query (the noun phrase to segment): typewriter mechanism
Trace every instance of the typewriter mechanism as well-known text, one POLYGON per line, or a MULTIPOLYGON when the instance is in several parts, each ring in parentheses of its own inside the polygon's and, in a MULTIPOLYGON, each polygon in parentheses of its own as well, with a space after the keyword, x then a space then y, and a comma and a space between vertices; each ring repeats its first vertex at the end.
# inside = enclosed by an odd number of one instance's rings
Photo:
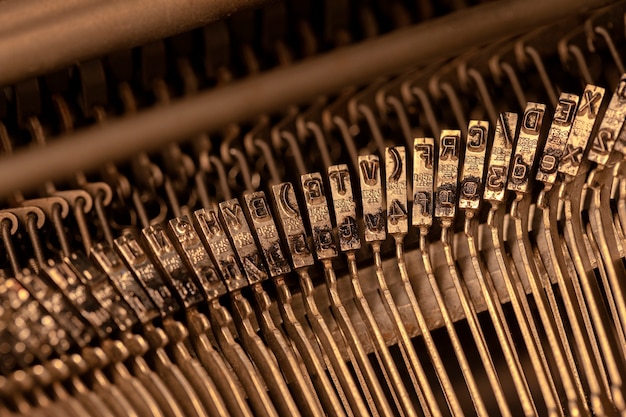
POLYGON ((373 0, 183 1, 163 0, 4 0, 0 2, 0 262, 0 417, 435 416, 626 416, 626 48, 626 1, 574 0, 373 0))

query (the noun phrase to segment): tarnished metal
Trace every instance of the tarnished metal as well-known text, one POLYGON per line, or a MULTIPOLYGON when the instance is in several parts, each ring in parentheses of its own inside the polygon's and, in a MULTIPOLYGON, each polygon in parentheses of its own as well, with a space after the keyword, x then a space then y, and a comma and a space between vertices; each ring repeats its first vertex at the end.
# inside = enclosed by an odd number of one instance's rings
MULTIPOLYGON (((592 144, 588 154, 588 159, 600 165, 606 165, 609 160, 610 154, 615 145, 615 150, 622 153, 626 152, 626 144, 621 142, 617 142, 618 136, 626 118, 626 75, 623 75, 618 84, 614 92, 606 109, 601 122, 592 140, 592 144)), ((591 107, 589 111, 591 115, 591 107)))
POLYGON ((181 216, 169 221, 169 229, 174 236, 175 240, 175 244, 179 245, 183 256, 186 261, 188 266, 196 277, 204 296, 208 300, 213 300, 226 293, 226 289, 216 270, 215 266, 190 220, 187 216, 181 216))
POLYGON ((605 89, 594 85, 587 85, 584 90, 572 125, 570 134, 568 138, 564 154, 558 167, 558 171, 569 176, 575 176, 580 168, 590 135, 597 118, 603 99, 605 93, 605 89))
POLYGON ((350 175, 347 164, 329 166, 328 171, 332 200, 337 227, 339 243, 339 247, 342 252, 357 250, 361 248, 361 243, 357 224, 356 205, 354 200, 350 175))
POLYGON ((383 180, 381 176, 380 161, 377 155, 358 156, 359 173, 361 193, 361 205, 363 213, 364 227, 364 237, 367 242, 378 241, 383 241, 386 237, 385 214, 383 210, 384 197, 382 188, 383 180))
POLYGON ((469 124, 464 157, 463 162, 463 169, 459 181, 459 209, 463 209, 478 210, 484 185, 483 180, 485 168, 485 155, 487 150, 489 130, 489 123, 485 121, 472 120, 469 124))
POLYGON ((214 258, 216 263, 217 268, 220 272, 225 285, 228 291, 234 291, 248 285, 246 278, 237 264, 235 254, 222 225, 219 220, 216 210, 209 208, 205 208, 194 212, 197 223, 207 244, 207 248, 214 258))
POLYGON ((302 174, 301 181, 302 187, 313 239, 316 256, 318 260, 322 260, 334 258, 338 255, 335 239, 333 235, 331 220, 321 175, 320 173, 302 174))
POLYGON ((511 156, 517 139, 518 121, 518 115, 515 113, 501 113, 497 122, 487 171, 483 196, 486 201, 502 202, 505 195, 511 156))
POLYGON ((269 278, 264 264, 247 222, 241 205, 237 199, 232 199, 220 203, 219 206, 223 222, 232 241, 234 249, 241 263, 245 275, 250 285, 269 278))
POLYGON ((271 213, 270 206, 263 192, 245 193, 244 198, 258 239, 265 262, 272 277, 280 276, 289 273, 291 269, 281 249, 281 240, 279 235, 271 213))
POLYGON ((314 261, 313 254, 308 246, 306 233, 303 221, 299 211, 293 186, 291 183, 282 183, 273 186, 272 189, 278 216, 285 237, 286 245, 290 254, 292 264, 296 269, 313 265, 314 261))
POLYGON ((526 277, 530 285, 544 329, 550 342, 557 366, 553 373, 558 374, 566 394, 567 406, 571 414, 588 412, 588 406, 584 399, 583 389, 571 348, 569 344, 555 299, 551 290, 549 279, 543 271, 539 271, 534 261, 533 251, 529 238, 530 181, 530 175, 536 162, 535 157, 542 128, 542 124, 546 109, 545 105, 537 103, 528 103, 522 120, 520 133, 514 154, 513 164, 507 189, 515 191, 515 200, 511 206, 511 217, 514 221, 516 241, 519 251, 519 259, 516 263, 516 268, 519 273, 526 277))
POLYGON ((386 202, 387 230, 389 234, 394 234, 399 233, 404 234, 408 233, 407 175, 405 147, 393 147, 386 149, 385 156, 385 165, 386 181, 385 185, 386 195, 386 202))
POLYGON ((538 164, 538 171, 536 176, 536 180, 543 182, 545 187, 554 184, 559 166, 563 158, 570 134, 578 108, 579 96, 567 93, 561 93, 558 100, 552 122, 541 157, 538 164))
MULTIPOLYGON (((299 276, 305 310, 310 323, 323 350, 322 355, 328 358, 326 362, 331 364, 328 369, 336 381, 336 388, 342 397, 346 409, 359 416, 366 416, 370 413, 364 400, 357 390, 357 385, 347 366, 327 324, 321 314, 316 301, 313 296, 313 284, 307 269, 314 264, 313 254, 309 246, 299 206, 296 199, 293 185, 289 183, 282 183, 272 186, 273 195, 277 210, 277 215, 280 221, 282 237, 286 240, 293 266, 299 276)), ((283 301, 287 294, 283 291, 283 301)))
POLYGON ((178 304, 172 292, 159 272, 149 258, 147 254, 133 234, 128 232, 116 239, 114 243, 118 251, 128 267, 135 275, 137 279, 145 288, 147 292, 160 314, 169 314, 178 310, 178 304))
POLYGON ((137 318, 134 312, 114 287, 108 277, 99 269, 93 264, 89 260, 84 254, 79 252, 73 254, 65 260, 74 270, 82 281, 88 288, 104 309, 109 312, 117 327, 122 331, 129 329, 133 324, 137 322, 137 318))
POLYGON ((419 227, 430 227, 432 224, 434 205, 434 183, 435 161, 435 147, 433 138, 416 138, 414 141, 413 184, 413 202, 412 225, 419 227))

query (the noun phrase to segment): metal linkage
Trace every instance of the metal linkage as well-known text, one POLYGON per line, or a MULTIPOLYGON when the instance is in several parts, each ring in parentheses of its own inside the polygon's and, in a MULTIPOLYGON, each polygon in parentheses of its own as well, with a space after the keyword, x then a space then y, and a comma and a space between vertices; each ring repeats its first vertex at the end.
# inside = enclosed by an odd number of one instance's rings
MULTIPOLYGON (((288 105, 302 102, 319 95, 334 92, 347 85, 365 82, 379 75, 398 72, 436 58, 448 57, 503 37, 512 36, 550 22, 609 4, 609 0, 558 0, 538 3, 530 7, 522 0, 481 5, 409 28, 400 30, 290 66, 284 67, 185 99, 171 105, 160 107, 101 126, 63 137, 43 149, 30 149, 0 161, 0 195, 6 196, 13 191, 31 188, 48 179, 68 177, 79 170, 92 169, 108 161, 119 161, 139 152, 158 148, 169 142, 180 140, 208 130, 214 130, 232 122, 246 120, 256 115, 282 109, 288 105)), ((5 84, 113 50, 134 45, 189 29, 219 17, 231 9, 226 8, 226 2, 202 1, 185 8, 166 1, 133 0, 108 2, 89 9, 88 15, 83 12, 70 13, 36 29, 20 31, 0 38, 0 61, 5 63, 0 70, 0 84, 5 84)))

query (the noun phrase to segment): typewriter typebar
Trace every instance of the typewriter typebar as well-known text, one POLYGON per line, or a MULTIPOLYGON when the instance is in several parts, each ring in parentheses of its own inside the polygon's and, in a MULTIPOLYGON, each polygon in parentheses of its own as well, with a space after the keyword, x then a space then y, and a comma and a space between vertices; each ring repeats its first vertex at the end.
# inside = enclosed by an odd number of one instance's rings
POLYGON ((408 416, 549 416, 626 416, 626 2, 605 0, 448 0, 193 1, 0 0, 0 295, 0 417, 408 416))

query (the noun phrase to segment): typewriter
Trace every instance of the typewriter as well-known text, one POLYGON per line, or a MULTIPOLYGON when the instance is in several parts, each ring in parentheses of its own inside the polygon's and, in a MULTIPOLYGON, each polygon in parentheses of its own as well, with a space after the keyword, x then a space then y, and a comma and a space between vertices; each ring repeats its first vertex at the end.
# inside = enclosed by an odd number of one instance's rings
POLYGON ((0 313, 0 417, 407 416, 626 416, 626 91, 626 1, 368 0, 187 1, 5 0, 0 3, 0 313))

